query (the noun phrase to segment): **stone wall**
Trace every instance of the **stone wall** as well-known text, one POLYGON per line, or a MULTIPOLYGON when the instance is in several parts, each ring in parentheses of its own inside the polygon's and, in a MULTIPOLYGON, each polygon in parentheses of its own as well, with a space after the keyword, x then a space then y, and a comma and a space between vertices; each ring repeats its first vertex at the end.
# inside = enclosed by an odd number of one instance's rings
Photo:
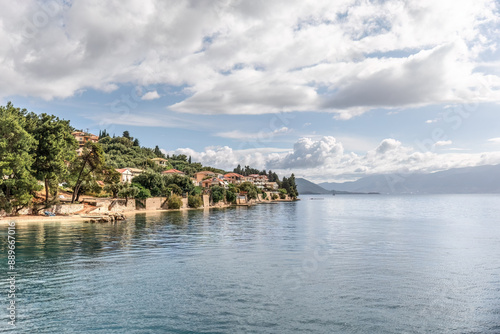
POLYGON ((136 210, 135 199, 129 199, 127 205, 125 199, 114 199, 112 200, 101 200, 94 203, 97 207, 97 208, 89 212, 89 214, 95 214, 116 213, 121 213, 127 211, 132 211, 136 210))
POLYGON ((61 204, 59 205, 55 205, 48 209, 41 210, 42 214, 45 211, 49 211, 56 214, 61 215, 66 215, 73 214, 84 209, 84 204, 61 204))
POLYGON ((202 196, 203 200, 203 207, 206 208, 210 207, 210 195, 206 194, 205 194, 202 196))
POLYGON ((156 210, 163 209, 165 205, 166 197, 151 197, 153 198, 148 198, 144 201, 145 203, 145 209, 148 210, 156 210))
POLYGON ((181 198, 182 202, 182 205, 181 209, 187 209, 188 207, 188 198, 181 198))

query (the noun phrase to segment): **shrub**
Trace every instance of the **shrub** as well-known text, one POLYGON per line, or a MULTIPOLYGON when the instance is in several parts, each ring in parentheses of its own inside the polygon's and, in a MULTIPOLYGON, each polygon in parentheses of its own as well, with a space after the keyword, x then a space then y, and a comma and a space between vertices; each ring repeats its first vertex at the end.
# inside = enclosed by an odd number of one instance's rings
POLYGON ((182 206, 182 201, 180 196, 173 194, 175 195, 170 196, 170 197, 168 200, 168 208, 171 209, 180 209, 182 206))
POLYGON ((133 183, 132 185, 137 188, 139 189, 139 191, 135 197, 137 199, 143 200, 144 199, 151 197, 151 192, 147 189, 142 186, 143 185, 133 183))
POLYGON ((278 195, 276 194, 272 194, 271 198, 273 199, 271 200, 277 200, 278 199, 278 195))
POLYGON ((265 201, 267 198, 267 193, 265 192, 264 191, 262 197, 265 201))
POLYGON ((235 203, 237 197, 235 193, 231 191, 226 191, 226 198, 227 202, 231 203, 235 203))
POLYGON ((203 204, 203 200, 202 202, 201 196, 197 195, 190 195, 192 196, 188 196, 188 204, 190 208, 198 208, 202 206, 203 204))
POLYGON ((225 189, 219 186, 213 186, 211 189, 211 193, 212 199, 214 203, 218 203, 218 202, 223 200, 225 196, 225 189))

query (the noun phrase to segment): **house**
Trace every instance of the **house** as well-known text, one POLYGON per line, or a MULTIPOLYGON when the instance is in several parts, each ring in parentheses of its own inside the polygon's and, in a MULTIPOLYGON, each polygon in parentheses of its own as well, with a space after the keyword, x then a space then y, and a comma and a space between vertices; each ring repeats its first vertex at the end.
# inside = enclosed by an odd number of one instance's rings
POLYGON ((121 174, 121 180, 119 180, 123 183, 131 183, 133 176, 132 172, 128 169, 127 168, 124 168, 120 169, 115 169, 117 172, 121 174))
POLYGON ((268 178, 267 175, 252 174, 248 176, 251 178, 251 181, 248 181, 254 184, 257 188, 262 189, 264 188, 266 183, 268 182, 268 178))
POLYGON ((155 158, 151 159, 154 163, 160 166, 167 166, 167 164, 168 160, 163 158, 155 158))
POLYGON ((267 189, 274 190, 278 190, 279 188, 278 183, 276 182, 266 182, 264 185, 265 188, 267 189))
POLYGON ((194 178, 195 178, 197 182, 200 182, 210 177, 214 177, 217 175, 213 172, 209 171, 201 171, 194 174, 194 178))
POLYGON ((235 173, 228 173, 224 175, 224 177, 228 182, 233 184, 237 184, 241 183, 245 181, 245 177, 239 174, 235 173))
POLYGON ((201 186, 204 188, 208 188, 215 185, 228 189, 228 182, 225 180, 215 177, 212 178, 206 179, 202 181, 201 182, 201 186))
POLYGON ((176 174, 184 176, 185 174, 184 172, 174 169, 169 169, 171 170, 164 171, 160 174, 165 175, 171 175, 176 174))
POLYGON ((78 155, 81 155, 83 151, 83 148, 88 141, 96 143, 99 139, 99 137, 90 133, 88 133, 81 131, 77 131, 72 133, 79 146, 77 150, 76 150, 78 155))
POLYGON ((145 172, 144 171, 144 170, 138 168, 134 168, 126 167, 126 169, 127 169, 132 173, 133 177, 135 177, 145 172))

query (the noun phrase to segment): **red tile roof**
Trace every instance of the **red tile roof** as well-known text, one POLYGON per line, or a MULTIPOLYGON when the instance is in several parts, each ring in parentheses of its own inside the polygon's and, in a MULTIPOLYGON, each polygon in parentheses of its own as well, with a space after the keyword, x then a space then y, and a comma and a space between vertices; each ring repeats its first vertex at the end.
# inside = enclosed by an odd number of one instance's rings
POLYGON ((184 174, 184 172, 174 169, 169 169, 171 170, 163 171, 162 174, 184 174))

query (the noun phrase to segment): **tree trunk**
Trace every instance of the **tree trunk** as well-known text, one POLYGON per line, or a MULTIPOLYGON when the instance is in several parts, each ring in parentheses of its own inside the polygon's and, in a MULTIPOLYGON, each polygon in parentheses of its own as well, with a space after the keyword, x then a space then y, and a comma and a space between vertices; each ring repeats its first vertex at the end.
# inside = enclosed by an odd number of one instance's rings
POLYGON ((49 183, 47 178, 44 179, 45 183, 45 192, 46 198, 45 203, 46 207, 48 205, 49 195, 49 183))

